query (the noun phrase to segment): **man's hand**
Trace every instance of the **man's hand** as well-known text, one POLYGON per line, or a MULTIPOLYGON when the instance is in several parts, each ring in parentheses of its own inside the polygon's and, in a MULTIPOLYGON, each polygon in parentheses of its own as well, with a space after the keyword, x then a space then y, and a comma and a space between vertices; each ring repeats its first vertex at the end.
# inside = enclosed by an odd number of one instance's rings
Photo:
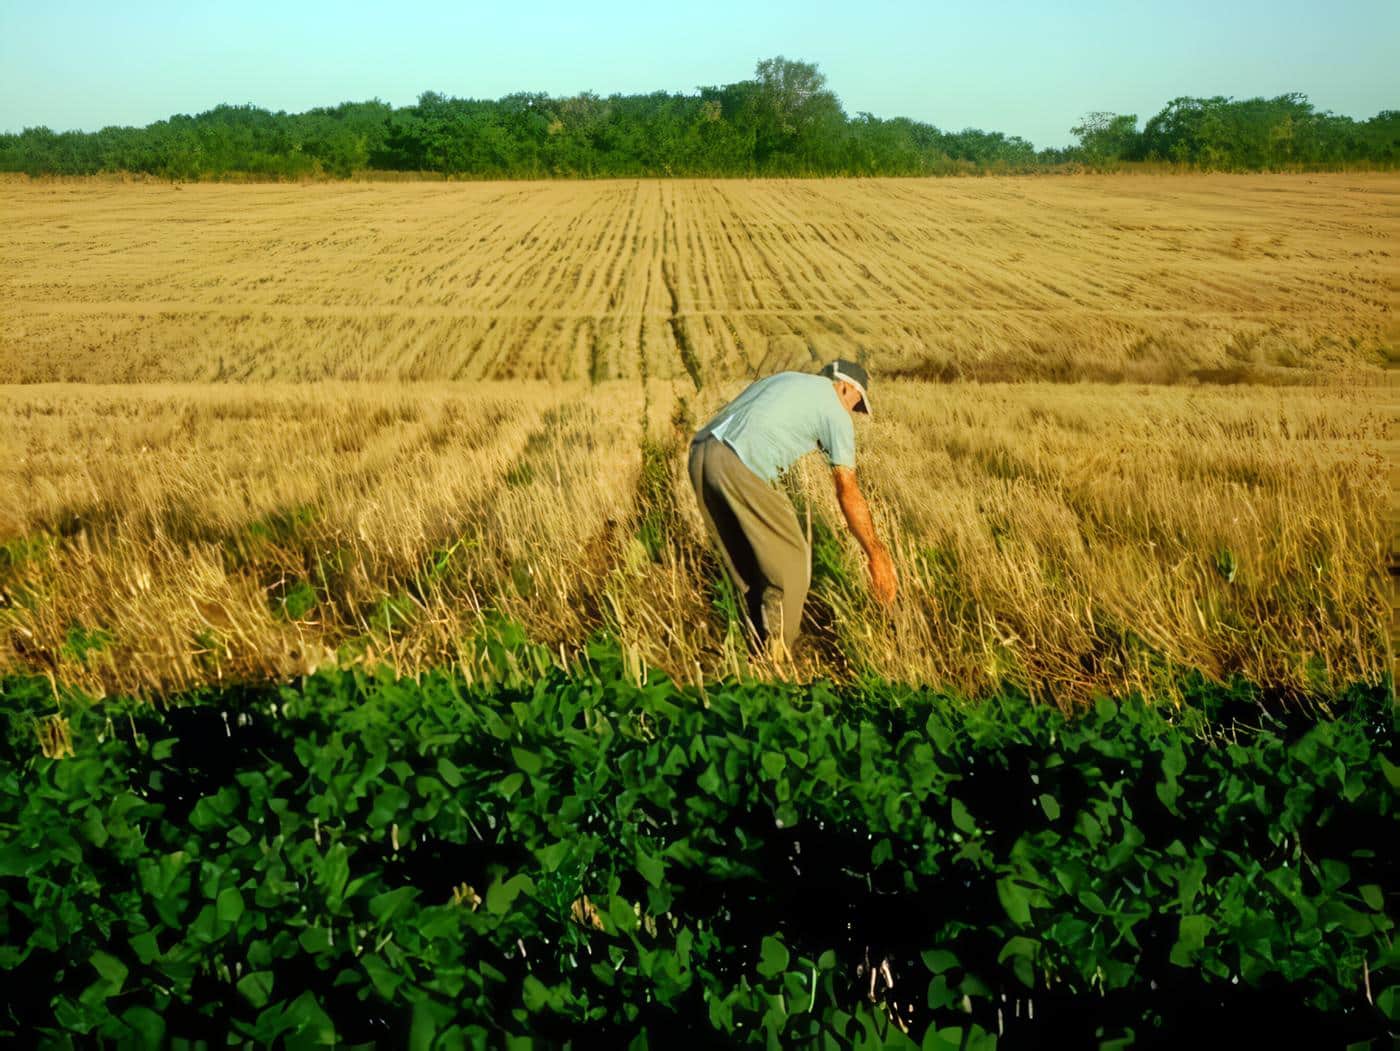
POLYGON ((888 606, 892 604, 897 594, 898 584, 897 576, 892 560, 882 544, 878 550, 870 556, 869 561, 873 592, 877 600, 883 605, 888 606))
POLYGON ((892 561, 887 550, 876 535, 867 502, 860 490, 853 469, 837 466, 833 471, 836 494, 849 528, 867 554, 872 582, 872 589, 877 600, 886 605, 893 601, 897 592, 897 578, 892 561))

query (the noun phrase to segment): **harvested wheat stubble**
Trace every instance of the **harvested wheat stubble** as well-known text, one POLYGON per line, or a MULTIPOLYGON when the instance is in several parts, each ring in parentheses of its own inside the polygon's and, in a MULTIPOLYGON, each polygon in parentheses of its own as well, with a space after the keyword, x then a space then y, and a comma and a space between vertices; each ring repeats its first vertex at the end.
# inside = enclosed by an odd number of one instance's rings
POLYGON ((484 618, 506 616, 566 656, 595 630, 612 631, 638 669, 650 663, 688 680, 724 674, 882 676, 984 692, 1012 683, 1070 705, 1099 691, 1143 688, 1168 697, 1182 667, 1312 694, 1384 671, 1384 442, 1394 400, 1376 383, 1395 356, 1400 177, 1382 174, 1024 179, 125 186, 99 182, 3 184, 7 236, 0 248, 0 671, 38 671, 98 689, 152 690, 302 670, 328 661, 389 660, 405 671, 449 660, 470 668, 484 618), (904 581, 891 615, 870 606, 859 553, 842 529, 826 472, 807 462, 786 483, 814 520, 817 574, 806 641, 791 668, 751 661, 734 628, 681 468, 688 433, 750 376, 841 354, 865 357, 880 382, 880 416, 860 424, 860 469, 904 581), (1185 381, 1174 386, 928 383, 956 379, 1185 381), (1198 387, 1199 380, 1263 380, 1274 386, 1198 387))
POLYGON ((751 375, 770 366, 775 337, 801 334, 824 356, 866 354, 877 371, 925 378, 1300 381, 1322 374, 1372 378, 1400 342, 1393 325, 1400 277, 1400 175, 1346 174, 1062 177, 941 180, 701 181, 255 185, 4 183, 0 193, 7 230, 0 256, 0 382, 93 382, 683 378, 698 382, 751 375))
POLYGON ((506 616, 566 657, 601 628, 617 635, 638 668, 651 663, 686 681, 726 674, 847 677, 860 672, 982 693, 1015 684, 1067 706, 1099 692, 1141 688, 1168 699, 1182 667, 1323 695, 1335 684, 1381 676, 1385 661, 1383 442, 1394 399, 1385 389, 882 383, 879 416, 859 422, 859 468, 902 577, 902 597, 889 615, 869 602, 859 550, 843 531, 825 468, 809 457, 786 483, 812 513, 819 552, 807 636, 790 668, 750 661, 722 611, 718 567, 707 549, 682 467, 689 430, 741 383, 608 383, 0 386, 0 674, 27 670, 100 690, 149 691, 305 670, 328 661, 388 660, 405 671, 451 662, 470 669, 484 616, 506 616))

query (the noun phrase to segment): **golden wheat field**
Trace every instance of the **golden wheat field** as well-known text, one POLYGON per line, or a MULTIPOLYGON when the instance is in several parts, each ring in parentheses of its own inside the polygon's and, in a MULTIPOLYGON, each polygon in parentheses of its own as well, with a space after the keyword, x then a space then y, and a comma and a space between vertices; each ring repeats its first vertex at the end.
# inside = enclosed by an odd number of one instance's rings
POLYGON ((774 337, 799 333, 823 356, 867 352, 882 372, 936 378, 1167 381, 1192 377, 1298 381, 1317 371, 1371 373, 1400 347, 1394 311, 1400 256, 1400 178, 1390 174, 884 180, 212 185, 39 182, 0 184, 6 233, 0 255, 0 382, 131 382, 687 378, 703 383, 768 370, 774 337))
POLYGON ((472 673, 483 625, 505 618, 567 659, 599 630, 617 635, 638 671, 652 665, 691 682, 722 675, 879 676, 979 693, 1011 684, 1063 705, 1130 688, 1174 697, 1184 668, 1312 694, 1387 670, 1386 453, 1400 406, 1384 370, 1396 357, 1400 177, 1381 174, 768 182, 437 183, 243 186, 48 182, 0 184, 7 237, 0 244, 0 673, 37 672, 97 691, 159 691, 361 661, 386 661, 405 671, 451 662, 472 673), (803 462, 784 482, 812 526, 815 581, 803 643, 781 668, 747 654, 683 473, 688 434, 750 377, 842 354, 870 364, 877 417, 858 423, 859 473, 902 580, 893 610, 876 608, 821 463, 803 462))

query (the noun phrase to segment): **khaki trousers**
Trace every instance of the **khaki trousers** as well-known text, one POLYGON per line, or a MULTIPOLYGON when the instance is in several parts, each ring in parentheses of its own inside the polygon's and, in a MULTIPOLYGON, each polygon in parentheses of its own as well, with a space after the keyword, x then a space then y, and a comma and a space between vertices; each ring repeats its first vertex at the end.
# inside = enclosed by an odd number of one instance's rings
POLYGON ((689 473, 705 525, 718 546, 725 565, 743 601, 751 625, 761 643, 770 647, 779 640, 789 648, 799 634, 802 610, 810 583, 810 554, 791 501, 745 466, 734 451, 720 440, 709 438, 691 444, 689 459, 689 473))

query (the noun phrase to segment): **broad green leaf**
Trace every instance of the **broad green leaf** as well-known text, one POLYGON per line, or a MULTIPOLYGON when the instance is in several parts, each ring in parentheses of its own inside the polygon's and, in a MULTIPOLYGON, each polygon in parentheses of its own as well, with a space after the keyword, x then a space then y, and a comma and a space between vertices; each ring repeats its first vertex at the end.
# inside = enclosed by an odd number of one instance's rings
POLYGON ((938 714, 938 712, 930 715, 925 725, 926 732, 939 753, 945 754, 951 751, 955 741, 954 734, 938 714))
POLYGON ((947 975, 939 974, 933 977, 927 988, 927 1005, 932 1010, 941 1010, 961 999, 961 994, 950 987, 947 975))
POLYGON ((106 995, 114 995, 120 991, 129 973, 127 966, 119 960, 109 954, 99 950, 94 952, 88 960, 101 977, 108 983, 110 988, 106 995))
POLYGON ((924 951, 921 955, 922 960, 931 973, 938 974, 959 966, 959 961, 955 954, 946 950, 935 949, 924 951))
POLYGON ((382 893, 370 899, 369 908, 371 915, 382 924, 389 920, 405 905, 416 897, 419 893, 416 887, 406 886, 382 893))
POLYGON ((1179 876, 1179 901, 1181 909, 1185 912, 1189 912, 1192 907, 1203 883, 1206 872, 1206 865, 1204 859, 1195 857, 1181 869, 1179 876))
POLYGON ((939 1029, 936 1023, 929 1025, 920 1044, 921 1051, 961 1051, 963 1036, 961 1027, 946 1027, 939 1029))
POLYGON ((1204 946, 1205 936, 1210 926, 1210 918, 1201 914, 1182 916, 1179 922, 1178 931, 1178 938, 1170 953, 1171 962, 1179 966, 1190 966, 1198 953, 1204 946))
POLYGON ((1400 789, 1400 766, 1390 763, 1384 755, 1377 755, 1385 779, 1392 789, 1400 789))
POLYGON ((383 998, 392 1002, 396 992, 404 979, 390 968, 380 956, 374 953, 367 953, 361 959, 361 964, 376 990, 383 998))
POLYGON ((1075 820, 1075 831, 1085 839, 1091 847, 1097 847, 1103 838, 1103 828, 1096 818, 1085 810, 1080 810, 1075 820))
POLYGON ((561 866, 574 850, 573 844, 566 840, 536 848, 535 854, 545 872, 554 872, 561 866))
POLYGON ((760 951, 761 958, 757 968, 760 975, 766 978, 771 978, 785 971, 788 966, 790 959, 789 951, 782 941, 771 936, 766 936, 762 939, 760 951))
POLYGON ((975 822, 963 803, 958 798, 953 798, 950 803, 951 819, 955 827, 965 833, 970 834, 974 832, 976 828, 975 822))
POLYGON ((327 928, 317 927, 308 927, 301 932, 297 941, 306 952, 314 954, 324 952, 330 949, 333 945, 331 932, 327 928))
POLYGON ((665 876, 665 864, 662 859, 649 855, 638 847, 636 854, 636 863, 639 871, 647 882, 654 887, 661 887, 665 876))
POLYGON ((156 936, 153 931, 146 931, 128 938, 128 943, 141 963, 149 964, 160 956, 160 952, 156 936))
POLYGON ((152 1049, 159 1049, 164 1045, 166 1033, 166 1023, 160 1015, 146 1006, 135 1005, 126 1009, 121 1016, 122 1022, 133 1031, 139 1042, 139 1046, 152 1049))
POLYGON ((459 768, 444 756, 439 758, 436 769, 443 783, 452 788, 460 787, 463 781, 459 768))
POLYGON ((374 805, 368 817, 369 824, 376 828, 384 828, 401 819, 400 814, 410 805, 411 797, 401 786, 390 784, 383 784, 375 798, 374 805))
POLYGON ((619 895, 614 895, 609 902, 608 916, 612 921, 617 930, 625 933, 636 929, 639 922, 636 908, 624 898, 619 895))
POLYGON ((503 882, 497 880, 493 882, 487 892, 485 900, 487 911, 496 915, 503 915, 509 910, 516 899, 523 892, 533 888, 533 883, 527 875, 519 874, 503 882))
POLYGON ((515 762, 524 773, 531 776, 537 775, 541 771, 543 763, 539 754, 520 747, 513 746, 511 750, 515 762))
POLYGON ((521 989, 523 1003, 527 1011, 537 1013, 549 1005, 550 997, 548 987, 533 975, 527 975, 521 989))
POLYGON ((151 750, 151 758, 158 762, 168 759, 172 755, 177 742, 176 738, 167 738, 152 743, 151 750))
POLYGON ((1179 743, 1174 743, 1162 749, 1161 767, 1164 774, 1167 778, 1174 780, 1186 770, 1186 759, 1184 750, 1179 743))
POLYGON ((1380 992, 1376 998, 1376 1005, 1387 1019, 1391 1021, 1400 1021, 1400 985, 1392 985, 1380 992))
POLYGON ((871 863, 873 867, 877 867, 892 859, 894 850, 893 844, 889 838, 883 836, 873 847, 871 853, 871 863))
POLYGON ((997 957, 998 962, 1003 962, 1010 957, 1026 957, 1034 959, 1040 950, 1040 941, 1022 936, 1014 936, 1005 943, 997 957))
POLYGON ((199 911, 189 928, 190 935, 198 942, 212 942, 220 936, 220 927, 214 905, 205 905, 199 911))
POLYGON ((710 764, 697 776, 697 784, 700 789, 710 795, 719 795, 723 782, 714 764, 710 764))
POLYGON ((1017 936, 1010 939, 1003 947, 997 958, 999 963, 1004 962, 1009 958, 1012 962, 1012 969, 1021 983, 1028 988, 1034 988, 1034 962, 1040 949, 1040 942, 1030 938, 1017 936))
POLYGON ((271 997, 273 986, 273 974, 269 971, 254 971, 243 976, 237 983, 236 987, 239 993, 255 1008, 260 1008, 266 1005, 271 997))
POLYGON ((36 855, 35 851, 18 843, 12 843, 7 845, 0 846, 0 877, 25 875, 31 868, 37 868, 42 862, 42 855, 36 855))
POLYGON ((236 887, 225 887, 219 894, 216 900, 216 915, 221 924, 234 925, 243 914, 245 907, 241 894, 236 887))
POLYGON ((284 1019, 291 1024, 293 1033, 301 1038, 300 1043, 330 1044, 335 1041, 336 1035, 333 1023, 311 992, 307 991, 303 993, 286 1008, 284 1019))
POLYGON ((1025 926, 1031 924, 1030 901, 1030 893, 1010 877, 1004 877, 996 882, 998 897, 1008 917, 1018 925, 1025 926))

